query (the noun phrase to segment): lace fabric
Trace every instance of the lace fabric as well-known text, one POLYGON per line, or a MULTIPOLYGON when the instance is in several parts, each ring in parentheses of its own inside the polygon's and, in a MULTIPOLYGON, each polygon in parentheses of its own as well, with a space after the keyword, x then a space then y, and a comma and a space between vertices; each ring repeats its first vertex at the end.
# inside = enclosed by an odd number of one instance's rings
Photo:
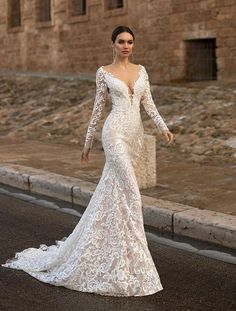
POLYGON ((160 133, 161 133, 165 130, 168 130, 168 128, 160 114, 157 109, 153 100, 153 99, 150 88, 149 78, 145 68, 144 73, 145 85, 144 92, 141 99, 141 103, 144 107, 147 113, 152 120, 153 120, 157 127, 160 133))
POLYGON ((107 87, 102 71, 98 69, 96 73, 96 92, 94 104, 93 109, 88 128, 85 141, 85 146, 88 147, 92 148, 94 132, 95 134, 97 127, 97 125, 102 116, 103 111, 105 106, 107 94, 107 87))
POLYGON ((133 97, 137 95, 137 101, 144 106, 144 108, 151 119, 153 120, 159 131, 161 134, 164 130, 168 130, 167 126, 160 114, 153 100, 150 88, 149 78, 146 70, 144 66, 140 64, 139 76, 134 85, 134 91, 132 96, 129 95, 128 88, 123 81, 118 79, 111 73, 103 69, 103 66, 99 67, 96 73, 96 92, 94 104, 92 113, 86 135, 85 142, 85 147, 89 147, 92 148, 94 134, 96 131, 98 123, 102 117, 103 111, 105 106, 107 95, 107 88, 109 84, 106 80, 106 75, 111 79, 115 80, 124 84, 125 88, 124 93, 127 93, 129 98, 130 96, 133 102, 134 98, 133 97), (136 85, 139 80, 143 80, 141 91, 142 93, 140 99, 140 92, 135 93, 135 89, 136 85))
POLYGON ((101 295, 114 296, 143 296, 152 294, 163 289, 158 272, 156 268, 149 250, 144 229, 141 197, 135 173, 140 153, 143 147, 144 132, 140 112, 140 103, 142 103, 147 112, 161 132, 167 128, 154 103, 151 94, 148 76, 144 66, 140 65, 139 77, 135 82, 132 97, 129 93, 127 85, 101 67, 96 71, 96 93, 92 115, 90 119, 85 141, 85 146, 92 147, 93 137, 100 119, 106 102, 107 88, 109 88, 112 101, 112 109, 105 121, 102 130, 102 142, 106 160, 101 177, 86 209, 80 220, 70 235, 60 240, 56 240, 56 244, 48 246, 42 243, 38 248, 29 248, 15 254, 13 258, 7 260, 3 267, 22 270, 41 281, 57 286, 63 286, 73 290, 96 293, 101 295))

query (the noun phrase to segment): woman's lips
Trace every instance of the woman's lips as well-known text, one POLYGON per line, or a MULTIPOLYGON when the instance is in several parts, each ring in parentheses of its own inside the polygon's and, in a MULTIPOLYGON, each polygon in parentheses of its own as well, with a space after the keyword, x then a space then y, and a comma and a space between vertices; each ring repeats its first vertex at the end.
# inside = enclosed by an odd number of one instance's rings
POLYGON ((121 51, 124 53, 129 53, 129 51, 121 51))

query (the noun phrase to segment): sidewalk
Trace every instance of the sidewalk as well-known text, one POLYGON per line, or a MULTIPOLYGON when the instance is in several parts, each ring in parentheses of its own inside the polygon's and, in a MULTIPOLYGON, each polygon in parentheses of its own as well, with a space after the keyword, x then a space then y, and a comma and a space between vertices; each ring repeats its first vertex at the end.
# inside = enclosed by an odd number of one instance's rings
MULTIPOLYGON (((5 141, 2 137, 0 140, 0 183, 10 185, 21 189, 54 197, 86 207, 95 189, 103 168, 104 162, 104 155, 98 150, 93 150, 90 156, 90 163, 81 165, 80 160, 81 151, 77 146, 58 144, 47 144, 34 141, 20 142, 15 142, 5 141)), ((235 215, 218 212, 211 210, 197 208, 189 205, 178 203, 149 196, 142 194, 144 221, 145 225, 155 228, 164 232, 168 232, 173 235, 178 234, 236 249, 236 217, 235 215)), ((225 205, 225 211, 229 210, 225 205)))

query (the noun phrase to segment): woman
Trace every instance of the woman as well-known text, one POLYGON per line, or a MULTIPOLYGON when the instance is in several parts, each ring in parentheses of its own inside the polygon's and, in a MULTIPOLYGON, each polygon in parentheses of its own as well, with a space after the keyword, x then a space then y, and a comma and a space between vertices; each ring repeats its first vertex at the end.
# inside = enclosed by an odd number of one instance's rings
POLYGON ((96 96, 93 110, 86 136, 84 148, 80 158, 82 162, 87 162, 97 124, 102 115, 108 88, 112 99, 112 110, 106 120, 102 132, 102 140, 106 161, 101 178, 87 207, 79 222, 70 235, 50 246, 42 245, 38 248, 30 248, 16 254, 13 259, 9 259, 1 266, 23 270, 39 280, 43 282, 58 286, 63 286, 74 290, 112 296, 143 296, 152 294, 163 289, 159 276, 148 248, 143 222, 141 197, 134 171, 140 153, 143 146, 143 129, 139 109, 141 103, 170 144, 173 139, 173 135, 168 129, 153 103, 147 73, 144 66, 130 63, 128 57, 132 53, 134 38, 132 31, 128 27, 120 26, 113 31, 112 38, 112 44, 115 54, 114 62, 110 65, 100 67, 96 73, 96 96))

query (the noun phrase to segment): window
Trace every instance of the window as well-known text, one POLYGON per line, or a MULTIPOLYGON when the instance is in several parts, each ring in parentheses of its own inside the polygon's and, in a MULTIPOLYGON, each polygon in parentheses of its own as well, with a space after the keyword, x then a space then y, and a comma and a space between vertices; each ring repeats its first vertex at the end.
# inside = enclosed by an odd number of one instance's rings
POLYGON ((212 80, 216 80, 217 78, 216 50, 216 42, 215 38, 208 38, 206 39, 199 39, 187 40, 185 41, 186 47, 186 77, 188 81, 212 80))
POLYGON ((76 16, 85 15, 86 13, 86 0, 72 0, 71 5, 71 16, 76 16))
POLYGON ((67 5, 68 18, 67 22, 70 23, 76 23, 87 22, 89 18, 88 9, 88 1, 86 0, 68 0, 67 5))
POLYGON ((41 0, 39 1, 38 2, 38 21, 44 22, 45 21, 51 21, 51 0, 41 0))
POLYGON ((103 0, 104 6, 104 17, 107 18, 108 18, 120 15, 127 15, 128 8, 127 3, 127 1, 119 0, 103 0))
POLYGON ((107 9, 110 10, 119 8, 123 8, 123 0, 107 0, 107 9))
POLYGON ((8 7, 9 17, 9 27, 20 27, 21 25, 21 1, 19 0, 11 0, 7 3, 9 3, 9 9, 8 7))

